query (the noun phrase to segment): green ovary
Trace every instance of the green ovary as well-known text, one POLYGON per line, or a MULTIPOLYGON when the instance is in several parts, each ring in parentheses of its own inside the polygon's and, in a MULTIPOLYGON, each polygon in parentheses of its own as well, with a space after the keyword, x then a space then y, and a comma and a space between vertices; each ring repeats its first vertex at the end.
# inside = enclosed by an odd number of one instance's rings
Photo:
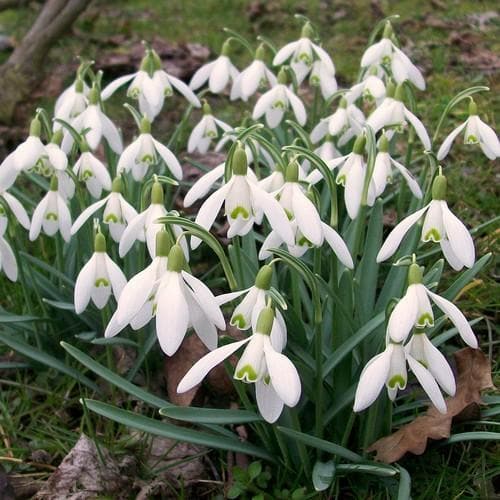
POLYGON ((389 388, 394 389, 398 386, 401 390, 404 386, 405 388, 406 383, 404 379, 401 375, 394 375, 388 382, 388 384, 389 388))
POLYGON ((94 286, 96 287, 100 287, 100 286, 104 287, 108 287, 110 285, 109 281, 105 278, 97 278, 95 281, 94 286))
POLYGON ((441 235, 437 229, 436 228, 432 228, 423 236, 423 241, 428 241, 432 240, 433 242, 437 242, 441 241, 441 235))
POLYGON ((235 208, 230 212, 230 218, 233 219, 237 219, 239 215, 240 216, 244 219, 248 219, 250 214, 249 214, 248 210, 241 206, 239 206, 235 208))
POLYGON ((247 383, 256 382, 258 378, 258 376, 253 367, 249 365, 246 365, 236 372, 235 377, 237 379, 247 383))

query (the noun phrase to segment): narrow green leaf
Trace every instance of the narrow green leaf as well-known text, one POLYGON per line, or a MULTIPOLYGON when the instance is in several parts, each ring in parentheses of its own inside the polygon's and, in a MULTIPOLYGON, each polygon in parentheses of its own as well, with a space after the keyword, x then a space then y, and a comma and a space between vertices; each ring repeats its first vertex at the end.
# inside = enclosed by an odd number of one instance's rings
POLYGON ((399 471, 394 467, 381 465, 363 464, 337 464, 337 472, 347 472, 345 473, 357 472, 371 474, 384 477, 389 477, 397 475, 399 471))
POLYGON ((273 456, 267 452, 249 443, 240 441, 238 438, 231 438, 218 435, 214 435, 156 420, 95 400, 85 399, 85 403, 88 409, 105 417, 122 424, 148 433, 180 441, 188 442, 212 448, 220 449, 244 453, 268 460, 274 462, 273 456))
POLYGON ((191 407, 170 406, 160 409, 159 414, 175 419, 189 422, 198 423, 229 424, 235 424, 262 421, 261 417, 255 413, 245 410, 216 409, 208 408, 191 407))
POLYGON ((27 357, 67 375, 77 380, 84 385, 97 392, 101 392, 97 385, 79 371, 67 365, 63 362, 53 356, 46 353, 18 339, 15 339, 10 336, 0 331, 0 341, 1 341, 12 349, 27 357))
POLYGON ((399 465, 397 465, 398 470, 399 468, 400 478, 399 483, 397 500, 410 500, 411 496, 411 477, 407 470, 399 465))
POLYGON ((494 441, 500 441, 500 433, 493 432, 479 431, 474 432, 468 432, 451 435, 445 442, 441 443, 444 445, 451 444, 459 442, 479 440, 494 441))
POLYGON ((300 432, 286 427, 278 426, 276 430, 306 445, 307 446, 322 450, 337 456, 344 458, 353 462, 359 462, 363 459, 361 456, 341 446, 322 439, 317 438, 311 435, 300 432))

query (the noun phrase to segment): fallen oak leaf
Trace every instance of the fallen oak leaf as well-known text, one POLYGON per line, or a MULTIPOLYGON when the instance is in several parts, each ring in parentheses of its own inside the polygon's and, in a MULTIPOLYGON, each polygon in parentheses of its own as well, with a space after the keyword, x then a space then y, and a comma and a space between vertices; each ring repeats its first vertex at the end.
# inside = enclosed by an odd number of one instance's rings
POLYGON ((494 388, 491 375, 491 368, 489 358, 480 350, 467 347, 454 354, 457 368, 457 388, 455 396, 446 399, 448 412, 442 415, 432 405, 424 415, 420 416, 394 433, 378 440, 367 449, 368 452, 376 451, 375 459, 387 463, 392 463, 398 460, 408 452, 419 455, 425 452, 428 439, 438 440, 450 437, 452 421, 454 417, 460 417, 463 413, 471 411, 471 407, 481 404, 481 391, 490 388, 494 388))

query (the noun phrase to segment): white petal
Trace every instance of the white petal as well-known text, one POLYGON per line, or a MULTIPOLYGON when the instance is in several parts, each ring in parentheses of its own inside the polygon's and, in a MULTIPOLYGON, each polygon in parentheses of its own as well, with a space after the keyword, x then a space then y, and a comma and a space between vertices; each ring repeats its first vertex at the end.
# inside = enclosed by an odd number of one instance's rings
POLYGON ((192 153, 197 148, 205 133, 206 123, 206 115, 200 121, 193 129, 189 137, 188 142, 187 149, 188 153, 192 153))
POLYGON ((105 257, 106 266, 108 274, 110 280, 113 293, 117 301, 118 301, 124 288, 127 283, 126 277, 118 265, 106 254, 105 257))
POLYGON ((362 67, 372 66, 371 65, 380 61, 383 56, 387 54, 388 48, 390 49, 386 40, 384 38, 378 42, 372 45, 366 49, 363 55, 360 63, 362 67))
POLYGON ((494 130, 485 123, 480 119, 478 117, 478 126, 479 138, 482 145, 486 145, 488 150, 492 152, 492 155, 490 156, 490 160, 495 158, 491 158, 491 156, 500 157, 500 142, 494 130))
POLYGON ((215 296, 215 300, 218 305, 220 306, 232 301, 237 298, 246 293, 251 289, 249 288, 241 290, 234 292, 230 292, 228 293, 215 296))
POLYGON ((89 302, 96 277, 96 253, 94 253, 87 263, 84 265, 79 274, 76 281, 74 291, 74 301, 76 314, 81 314, 86 308, 89 302))
POLYGON ((0 269, 4 269, 3 270, 8 279, 14 282, 17 280, 18 272, 17 263, 13 252, 10 246, 4 238, 0 238, 0 269))
POLYGON ((270 109, 275 98, 277 86, 264 93, 256 102, 252 115, 253 120, 257 120, 265 113, 270 109))
POLYGON ((274 389, 271 383, 267 384, 262 380, 260 380, 255 383, 256 396, 256 400, 259 411, 263 418, 269 423, 273 423, 277 421, 282 412, 284 404, 283 402, 274 389))
POLYGON ((292 199, 293 213, 296 219, 299 228, 303 235, 312 243, 317 246, 320 246, 323 242, 323 236, 322 223, 318 212, 315 206, 306 196, 302 191, 298 183, 293 183, 293 195, 292 199))
POLYGON ((216 181, 224 175, 225 168, 225 164, 222 163, 201 177, 196 181, 185 195, 183 203, 186 208, 190 206, 197 200, 205 196, 211 188, 216 181))
POLYGON ((71 228, 72 224, 71 219, 71 215, 67 205, 64 199, 58 194, 57 197, 57 203, 59 222, 58 220, 60 234, 67 243, 71 238, 71 228))
POLYGON ((101 113, 101 120, 102 124, 103 134, 112 150, 118 155, 122 153, 123 149, 123 143, 117 128, 107 116, 101 113))
POLYGON ((126 148, 124 150, 120 156, 117 166, 117 172, 118 174, 124 171, 126 172, 130 171, 135 164, 138 155, 141 148, 142 138, 142 134, 126 148))
POLYGON ((104 198, 96 202, 85 209, 78 217, 73 224, 71 228, 71 234, 74 235, 82 226, 88 219, 92 214, 105 205, 108 200, 110 195, 108 195, 104 198))
POLYGON ((35 209, 32 218, 31 225, 29 233, 29 237, 30 241, 34 241, 38 236, 40 232, 44 218, 46 209, 48 204, 48 199, 49 191, 39 203, 35 209))
POLYGON ((456 271, 460 271, 464 266, 464 264, 453 251, 453 250, 447 238, 443 238, 440 242, 440 244, 443 255, 450 266, 456 271))
POLYGON ((276 66, 281 65, 285 61, 290 58, 290 57, 298 46, 301 41, 295 41, 287 44, 278 51, 274 57, 273 61, 273 65, 276 66))
POLYGON ((443 355, 432 343, 424 333, 424 338, 423 342, 426 359, 428 365, 428 369, 445 392, 454 397, 456 390, 456 384, 453 372, 446 359, 443 355))
POLYGON ((125 84, 130 81, 135 77, 137 73, 133 73, 119 77, 109 84, 102 90, 101 95, 101 100, 106 100, 119 88, 125 84))
POLYGON ((162 158, 169 169, 177 180, 182 180, 183 174, 181 166, 175 155, 165 146, 154 138, 153 141, 155 148, 162 158))
POLYGON ((187 289, 185 296, 188 304, 190 324, 193 328, 200 339, 209 350, 214 350, 217 346, 218 335, 217 330, 213 322, 206 314, 194 297, 191 290, 187 289))
POLYGON ((444 298, 427 290, 428 294, 435 303, 449 318, 455 326, 465 343, 474 348, 478 348, 477 340, 470 326, 462 312, 451 302, 444 298))
POLYGON ((407 354, 407 360, 411 369, 424 390, 427 394, 438 411, 444 414, 447 412, 446 404, 436 381, 430 372, 420 363, 411 356, 407 354))
POLYGON ((429 206, 429 208, 425 216, 422 231, 421 239, 425 242, 430 241, 439 242, 445 235, 443 222, 442 203, 437 200, 432 200, 429 206))
POLYGON ((147 215, 147 211, 144 211, 136 216, 129 224, 126 228, 120 240, 119 247, 119 254, 122 258, 130 249, 134 243, 137 239, 141 239, 143 242, 144 234, 144 226, 147 215))
POLYGON ((387 330, 388 335, 394 342, 399 343, 404 342, 414 327, 417 319, 418 311, 418 299, 413 286, 409 286, 407 292, 397 304, 391 314, 388 321, 387 330))
POLYGON ((189 86, 179 79, 171 75, 168 75, 168 79, 174 88, 175 88, 195 107, 200 107, 201 105, 199 100, 189 87, 189 86))
POLYGON ((190 370, 186 374, 179 383, 177 389, 177 393, 184 393, 200 383, 205 377, 214 367, 233 354, 237 350, 249 341, 251 337, 248 338, 241 341, 234 342, 230 344, 220 347, 210 352, 194 364, 190 370))
POLYGON ((301 394, 301 382, 297 370, 293 364, 286 356, 275 351, 271 345, 269 338, 267 338, 264 347, 265 359, 271 382, 275 391, 285 404, 290 407, 294 407, 299 401, 301 394))
POLYGON ((424 126, 420 120, 412 113, 405 107, 404 110, 404 115, 408 120, 414 128, 416 133, 423 145, 426 151, 431 149, 431 144, 429 136, 424 126))
POLYGON ((215 61, 209 77, 209 88, 211 92, 215 94, 219 93, 224 90, 229 80, 229 66, 230 62, 227 56, 219 56, 219 58, 215 61))
POLYGON ((448 154, 452 144, 455 139, 458 135, 467 125, 467 121, 466 121, 456 128, 446 137, 438 151, 437 155, 437 159, 440 161, 445 158, 448 154))
POLYGON ((442 207, 443 221, 447 237, 454 255, 462 261, 467 268, 474 266, 475 256, 474 242, 469 232, 465 226, 449 209, 446 202, 442 201, 442 207))
POLYGON ((361 205, 361 201, 364 181, 366 173, 362 161, 354 161, 348 174, 346 179, 344 195, 346 207, 349 217, 354 220, 357 216, 361 205))
POLYGON ((191 80, 189 85, 192 90, 195 90, 202 86, 207 80, 209 77, 213 67, 216 61, 214 61, 204 65, 197 70, 193 76, 191 80))
POLYGON ((307 116, 305 108, 301 100, 292 92, 286 87, 286 93, 298 123, 303 126, 307 120, 307 116))
POLYGON ((4 193, 0 193, 0 197, 3 197, 13 214, 16 219, 25 229, 30 230, 30 220, 28 215, 22 204, 13 196, 6 192, 2 192, 4 193))
POLYGON ((427 209, 428 205, 407 217, 397 224, 391 232, 382 246, 377 256, 377 262, 379 263, 384 261, 391 257, 396 251, 405 235, 414 224, 420 219, 427 209))
POLYGON ((183 340, 187 330, 189 322, 189 308, 184 293, 180 274, 167 271, 166 279, 168 280, 165 285, 161 284, 157 296, 158 304, 156 318, 156 329, 159 342, 163 352, 169 356, 175 354, 183 340))
POLYGON ((364 368, 360 376, 360 379, 356 391, 353 412, 359 412, 370 406, 377 398, 385 384, 389 373, 390 367, 391 354, 392 350, 388 348, 385 351, 371 359, 364 368))
POLYGON ((418 183, 409 170, 401 164, 391 158, 392 163, 399 171, 406 181, 413 195, 419 199, 421 199, 423 195, 418 183))
POLYGON ((332 249, 338 258, 347 268, 352 269, 354 268, 352 257, 346 244, 339 234, 330 226, 326 223, 322 223, 322 227, 325 239, 332 249))
POLYGON ((182 270, 182 277, 192 289, 196 300, 204 312, 215 324, 220 330, 225 330, 226 324, 222 312, 214 296, 208 287, 202 282, 190 274, 182 270))

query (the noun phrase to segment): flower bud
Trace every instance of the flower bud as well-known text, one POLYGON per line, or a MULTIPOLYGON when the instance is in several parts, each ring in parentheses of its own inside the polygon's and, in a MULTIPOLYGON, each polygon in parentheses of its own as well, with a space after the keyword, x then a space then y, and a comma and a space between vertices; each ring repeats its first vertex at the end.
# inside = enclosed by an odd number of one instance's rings
POLYGON ((30 124, 30 128, 29 135, 32 136, 36 137, 40 137, 41 133, 41 123, 37 115, 31 122, 30 124))

